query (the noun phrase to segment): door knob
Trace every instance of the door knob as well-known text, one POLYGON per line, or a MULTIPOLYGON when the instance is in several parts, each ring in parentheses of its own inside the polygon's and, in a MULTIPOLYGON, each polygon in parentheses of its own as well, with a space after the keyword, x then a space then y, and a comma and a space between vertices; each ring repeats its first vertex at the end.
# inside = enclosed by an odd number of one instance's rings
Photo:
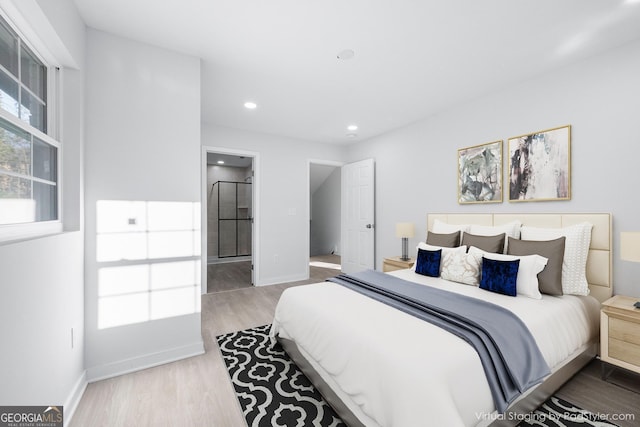
POLYGON ((369 229, 373 228, 373 224, 368 224, 367 223, 366 228, 369 229))

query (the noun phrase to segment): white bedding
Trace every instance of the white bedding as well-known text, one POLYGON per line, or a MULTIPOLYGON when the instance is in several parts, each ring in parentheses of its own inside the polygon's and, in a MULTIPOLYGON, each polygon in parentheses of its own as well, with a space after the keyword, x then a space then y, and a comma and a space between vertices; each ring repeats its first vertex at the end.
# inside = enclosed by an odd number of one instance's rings
MULTIPOLYGON (((475 350, 461 339, 426 322, 336 284, 326 282, 290 288, 283 293, 277 307, 271 333, 294 341, 302 353, 357 417, 367 426, 401 427, 427 425, 473 426, 486 419, 495 409, 480 360, 475 350)), ((542 301, 520 296, 512 297, 492 293, 475 287, 419 275, 410 270, 400 270, 388 274, 423 284, 441 288, 501 305, 518 315, 529 328, 552 371, 574 353, 596 337, 598 332, 599 302, 591 297, 566 296, 560 297, 543 296, 542 301)))

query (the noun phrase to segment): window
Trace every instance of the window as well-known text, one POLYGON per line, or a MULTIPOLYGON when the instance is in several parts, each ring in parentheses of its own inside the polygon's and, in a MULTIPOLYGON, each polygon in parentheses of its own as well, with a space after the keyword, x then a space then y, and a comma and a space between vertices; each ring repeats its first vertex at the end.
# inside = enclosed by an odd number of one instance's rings
POLYGON ((59 172, 58 167, 59 143, 49 135, 49 117, 53 113, 48 107, 48 86, 50 70, 3 17, 0 16, 0 232, 8 225, 50 222, 59 220, 59 172))

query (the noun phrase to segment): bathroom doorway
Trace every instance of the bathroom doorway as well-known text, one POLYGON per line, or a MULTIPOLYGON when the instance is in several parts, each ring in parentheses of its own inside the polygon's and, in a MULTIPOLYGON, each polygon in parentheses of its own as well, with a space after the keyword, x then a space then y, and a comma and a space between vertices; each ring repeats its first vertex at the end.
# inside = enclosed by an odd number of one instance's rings
POLYGON ((254 177, 253 158, 248 156, 234 155, 225 153, 207 152, 207 293, 212 293, 244 288, 252 286, 253 224, 254 205, 253 200, 253 183, 254 177))

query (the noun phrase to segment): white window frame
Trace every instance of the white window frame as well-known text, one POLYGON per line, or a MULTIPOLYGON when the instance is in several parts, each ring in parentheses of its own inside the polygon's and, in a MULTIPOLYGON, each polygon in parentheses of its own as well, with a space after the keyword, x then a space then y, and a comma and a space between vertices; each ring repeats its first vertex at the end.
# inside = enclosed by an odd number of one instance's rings
MULTIPOLYGON (((57 219, 48 221, 36 221, 27 223, 9 224, 0 225, 0 244, 59 233, 63 231, 63 190, 62 186, 63 168, 63 152, 60 140, 60 116, 61 99, 60 92, 61 82, 59 65, 50 61, 53 56, 40 40, 35 37, 39 43, 35 45, 24 33, 35 34, 32 28, 25 28, 23 32, 16 24, 16 20, 26 26, 24 19, 12 19, 4 10, 0 9, 0 14, 18 36, 23 44, 27 46, 31 51, 47 68, 47 106, 46 110, 47 130, 46 134, 19 118, 0 108, 0 117, 56 148, 57 174, 56 180, 57 194, 57 219)), ((39 181, 37 177, 29 177, 33 181, 39 181)))

